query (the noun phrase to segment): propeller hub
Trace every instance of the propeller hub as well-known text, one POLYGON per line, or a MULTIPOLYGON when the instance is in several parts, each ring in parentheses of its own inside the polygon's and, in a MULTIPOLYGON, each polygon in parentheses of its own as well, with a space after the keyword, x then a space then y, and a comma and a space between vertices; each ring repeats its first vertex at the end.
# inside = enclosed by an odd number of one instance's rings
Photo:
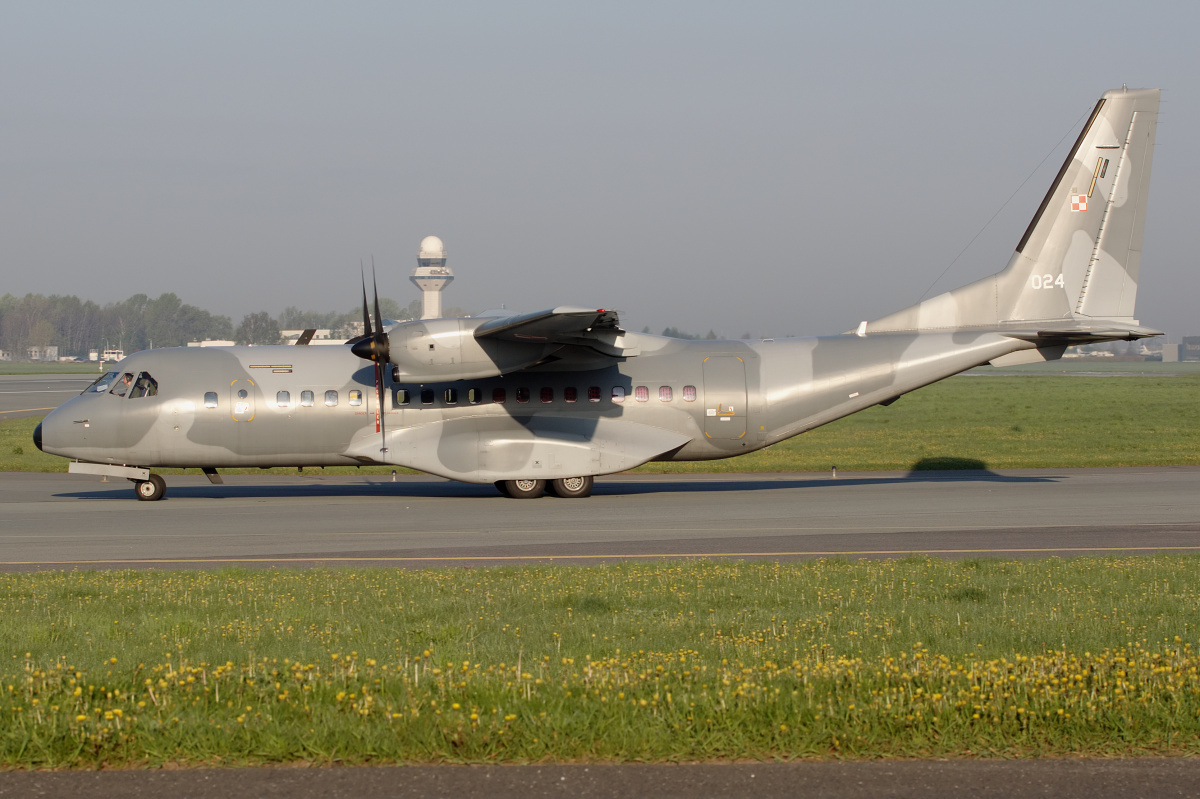
POLYGON ((382 364, 389 362, 390 349, 387 334, 380 332, 373 335, 369 338, 364 338, 352 345, 351 350, 354 355, 360 358, 382 364))

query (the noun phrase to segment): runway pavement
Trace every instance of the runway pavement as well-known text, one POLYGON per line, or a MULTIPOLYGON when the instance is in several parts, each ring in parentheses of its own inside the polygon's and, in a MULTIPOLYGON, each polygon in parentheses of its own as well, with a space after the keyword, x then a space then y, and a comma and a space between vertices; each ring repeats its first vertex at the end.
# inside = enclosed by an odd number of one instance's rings
POLYGON ((591 499, 504 499, 492 488, 418 477, 231 476, 226 485, 211 485, 201 476, 169 477, 167 498, 154 504, 134 500, 130 482, 85 476, 7 473, 0 476, 0 569, 161 567, 166 568, 214 568, 233 563, 258 566, 369 565, 481 565, 517 562, 601 562, 632 558, 685 557, 795 558, 820 556, 889 557, 920 553, 951 557, 1008 557, 1200 550, 1200 467, 844 474, 615 476, 599 479, 591 499))
POLYGON ((52 374, 48 375, 0 375, 0 420, 37 416, 44 416, 50 410, 78 394, 94 380, 99 374, 52 374))
POLYGON ((1200 796, 1200 760, 1193 758, 1098 760, 799 762, 646 765, 412 766, 337 768, 283 768, 108 771, 0 774, 0 798, 77 796, 98 799, 138 799, 167 796, 177 799, 226 799, 230 797, 348 798, 401 797, 452 797, 456 799, 534 799, 540 797, 582 797, 612 799, 651 796, 661 799, 800 797, 835 797, 839 799, 884 799, 949 797, 1047 799, 1158 799, 1200 796))

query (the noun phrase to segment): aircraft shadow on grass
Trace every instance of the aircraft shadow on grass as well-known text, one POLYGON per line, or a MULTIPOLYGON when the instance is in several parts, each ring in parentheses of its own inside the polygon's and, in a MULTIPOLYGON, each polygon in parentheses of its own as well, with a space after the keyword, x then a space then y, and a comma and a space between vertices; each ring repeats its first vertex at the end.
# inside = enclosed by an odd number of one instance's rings
MULTIPOLYGON (((823 472, 820 476, 791 478, 740 476, 723 479, 698 479, 693 474, 651 481, 614 479, 596 483, 594 494, 600 496, 747 491, 763 491, 803 488, 826 488, 926 482, 976 482, 1028 484, 1058 482, 1062 477, 1051 475, 1005 475, 989 470, 982 460, 960 457, 937 457, 918 460, 905 475, 855 476, 834 477, 823 472)), ((385 476, 358 482, 327 482, 320 480, 283 484, 273 484, 173 485, 167 498, 201 498, 218 499, 255 498, 280 499, 322 497, 329 498, 370 496, 481 499, 503 500, 492 487, 437 479, 393 482, 385 476)), ((102 488, 58 493, 56 497, 82 499, 125 499, 130 489, 120 481, 102 488)))

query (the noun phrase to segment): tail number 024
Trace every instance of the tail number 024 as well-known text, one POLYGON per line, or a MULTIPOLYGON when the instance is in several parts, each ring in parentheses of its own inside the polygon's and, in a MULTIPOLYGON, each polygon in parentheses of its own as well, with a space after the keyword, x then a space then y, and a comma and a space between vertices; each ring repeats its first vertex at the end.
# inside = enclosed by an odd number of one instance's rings
POLYGON ((1055 287, 1063 288, 1065 285, 1064 277, 1060 274, 1056 276, 1049 274, 1041 275, 1035 274, 1030 277, 1031 287, 1036 290, 1045 289, 1051 289, 1055 287))

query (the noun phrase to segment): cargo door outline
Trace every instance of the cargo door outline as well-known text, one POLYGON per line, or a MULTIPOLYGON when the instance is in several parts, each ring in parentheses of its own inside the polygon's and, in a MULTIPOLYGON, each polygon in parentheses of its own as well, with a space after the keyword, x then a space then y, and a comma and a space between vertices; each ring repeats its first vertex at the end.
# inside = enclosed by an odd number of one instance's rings
POLYGON ((740 440, 747 435, 747 393, 745 365, 741 356, 707 356, 703 362, 705 402, 704 432, 708 439, 740 440))

